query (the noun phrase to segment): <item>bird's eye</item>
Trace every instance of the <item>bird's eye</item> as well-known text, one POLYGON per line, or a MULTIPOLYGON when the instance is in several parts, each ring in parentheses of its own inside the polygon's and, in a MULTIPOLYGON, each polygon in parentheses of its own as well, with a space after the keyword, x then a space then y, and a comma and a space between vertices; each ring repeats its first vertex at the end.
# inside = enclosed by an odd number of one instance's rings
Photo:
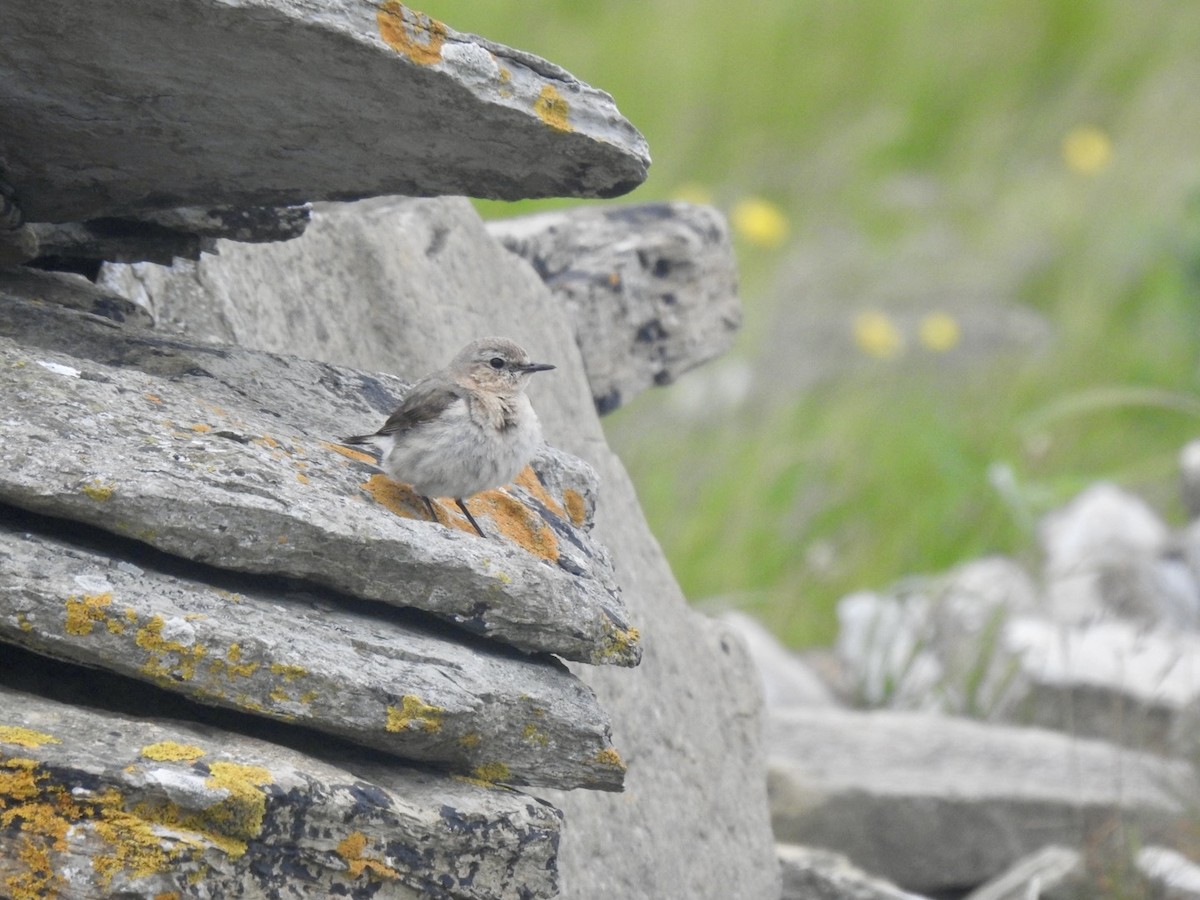
POLYGON ((499 357, 493 357, 489 362, 491 367, 498 370, 503 368, 505 364, 503 358, 499 357))

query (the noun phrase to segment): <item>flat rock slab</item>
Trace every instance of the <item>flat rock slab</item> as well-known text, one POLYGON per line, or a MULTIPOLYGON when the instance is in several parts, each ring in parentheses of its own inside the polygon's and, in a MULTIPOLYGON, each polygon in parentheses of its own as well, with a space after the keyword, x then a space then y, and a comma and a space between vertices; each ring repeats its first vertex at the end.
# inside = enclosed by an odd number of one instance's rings
POLYGON ((480 538, 445 505, 439 517, 454 527, 430 523, 416 494, 375 471, 370 457, 334 444, 334 436, 378 424, 404 390, 398 379, 234 348, 207 346, 117 327, 98 317, 5 297, 0 286, 0 394, 6 398, 0 425, 0 501, 32 511, 82 521, 193 560, 226 569, 303 578, 359 597, 425 610, 478 634, 530 651, 550 652, 585 662, 634 665, 640 657, 637 631, 628 626, 607 553, 586 533, 596 485, 583 462, 549 450, 534 462, 546 475, 527 469, 512 487, 481 494, 468 502, 490 538, 480 538), (559 486, 557 497, 544 484, 559 486))
POLYGON ((984 882, 1032 851, 1049 844, 1076 844, 1121 820, 1136 829, 1142 841, 1166 838, 1182 826, 1187 813, 1182 799, 1196 795, 1194 773, 1186 764, 1112 745, 1037 729, 1012 728, 922 714, 891 712, 861 713, 827 709, 794 709, 774 712, 768 724, 769 782, 774 830, 779 840, 828 848, 849 856, 856 864, 907 889, 924 892, 958 890, 984 882))
POLYGON ((134 564, 23 530, 28 521, 7 524, 0 515, 0 578, 7 592, 0 613, 0 639, 41 653, 148 681, 196 700, 302 725, 413 760, 429 762, 485 780, 566 788, 582 787, 620 789, 624 770, 609 737, 609 722, 590 691, 557 662, 458 643, 419 627, 346 609, 326 597, 289 594, 254 584, 236 591, 134 564))
POLYGON ((510 250, 527 260, 565 307, 576 335, 599 414, 611 412, 647 388, 670 384, 683 373, 727 351, 743 319, 737 292, 737 269, 728 226, 720 212, 711 207, 677 202, 625 206, 585 207, 490 222, 487 230, 510 250))
POLYGON ((425 196, 447 194, 509 199, 548 196, 617 196, 637 186, 645 177, 650 160, 644 139, 618 112, 611 98, 538 57, 455 31, 394 1, 329 0, 316 4, 302 0, 98 0, 81 10, 65 0, 16 0, 5 5, 5 24, 0 33, 0 155, 26 221, 72 221, 191 206, 259 207, 390 194, 425 196))
POLYGON ((113 713, 70 706, 0 686, 0 894, 12 898, 160 897, 325 898, 538 898, 557 896, 557 851, 562 816, 552 807, 516 792, 355 760, 326 761, 235 733, 178 723, 154 724, 113 713))

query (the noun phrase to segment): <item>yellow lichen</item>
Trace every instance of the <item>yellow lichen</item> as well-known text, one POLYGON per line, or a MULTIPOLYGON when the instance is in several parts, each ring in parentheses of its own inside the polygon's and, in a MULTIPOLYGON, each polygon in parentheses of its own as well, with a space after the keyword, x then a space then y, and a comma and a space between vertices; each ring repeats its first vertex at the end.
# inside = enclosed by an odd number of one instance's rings
POLYGON ((157 681, 192 680, 196 668, 208 651, 203 645, 194 644, 189 646, 177 641, 164 638, 162 634, 165 623, 161 615, 156 615, 137 631, 135 644, 147 652, 148 658, 141 668, 142 673, 157 681))
POLYGON ((18 626, 22 631, 27 632, 31 631, 34 626, 25 613, 18 613, 17 620, 18 626))
POLYGON ((421 729, 429 734, 441 730, 445 709, 425 703, 418 697, 413 695, 403 695, 401 707, 387 706, 387 719, 385 727, 388 732, 398 732, 421 729))
POLYGON ((293 699, 283 688, 277 686, 268 693, 268 697, 272 700, 280 703, 289 702, 293 699))
POLYGON ((606 658, 628 658, 632 656, 640 641, 640 631, 636 628, 621 629, 610 625, 601 650, 601 657, 606 658))
POLYGON ((622 772, 626 771, 626 767, 616 749, 612 747, 608 747, 598 752, 595 758, 598 763, 607 767, 615 768, 622 772))
POLYGON ((458 743, 463 747, 469 749, 478 746, 481 742, 481 735, 477 732, 469 732, 458 738, 458 743))
POLYGON ((396 871, 378 859, 363 856, 368 840, 365 834, 355 830, 337 844, 336 851, 347 862, 349 878, 357 879, 365 872, 380 878, 389 879, 396 879, 400 876, 396 871))
POLYGON ((237 642, 231 644, 227 651, 225 660, 213 659, 209 666, 210 672, 214 675, 223 675, 231 681, 236 677, 249 678, 261 665, 257 662, 241 662, 242 656, 242 649, 237 642))
POLYGON ((477 766, 473 771, 475 777, 484 782, 490 783, 507 780, 510 776, 510 768, 504 763, 498 761, 477 766))
POLYGON ((110 500, 114 493, 114 486, 106 484, 100 479, 96 478, 81 487, 82 492, 90 498, 99 502, 104 502, 110 500))
POLYGON ((95 624, 106 620, 106 608, 112 604, 112 592, 99 594, 85 595, 81 598, 71 595, 66 601, 65 629, 69 634, 83 636, 91 633, 95 624))
POLYGON ((538 117, 547 125, 560 132, 570 132, 574 130, 569 122, 569 104, 553 85, 545 85, 534 103, 534 110, 538 117))
POLYGON ((50 743, 60 743, 59 739, 51 735, 40 732, 21 726, 0 725, 0 743, 13 744, 28 748, 34 748, 50 743))
POLYGON ((448 31, 444 24, 420 12, 409 10, 412 19, 411 23, 405 19, 405 8, 399 0, 386 0, 378 7, 376 19, 381 38, 391 47, 418 65, 431 65, 442 60, 442 48, 448 31))
POLYGON ((542 747, 547 747, 549 740, 548 735, 544 732, 538 729, 533 723, 528 723, 523 730, 523 738, 528 742, 532 744, 536 744, 542 747))
POLYGON ((170 741, 163 741, 142 747, 140 753, 143 757, 161 762, 174 761, 183 761, 192 762, 204 756, 206 751, 193 745, 182 744, 170 741))
POLYGON ((309 674, 307 669, 301 666, 293 664, 271 663, 270 670, 272 674, 282 677, 285 683, 290 683, 309 674))

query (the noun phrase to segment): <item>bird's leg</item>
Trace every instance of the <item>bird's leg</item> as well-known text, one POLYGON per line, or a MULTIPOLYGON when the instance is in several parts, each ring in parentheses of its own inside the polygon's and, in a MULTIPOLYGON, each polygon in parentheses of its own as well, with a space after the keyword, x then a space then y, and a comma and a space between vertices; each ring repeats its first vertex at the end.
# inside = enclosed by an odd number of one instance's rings
POLYGON ((434 523, 441 524, 430 498, 424 495, 419 495, 424 503, 429 513, 431 518, 434 523))
POLYGON ((465 515, 470 523, 476 530, 480 537, 486 537, 484 533, 461 498, 455 498, 455 501, 458 506, 465 515))

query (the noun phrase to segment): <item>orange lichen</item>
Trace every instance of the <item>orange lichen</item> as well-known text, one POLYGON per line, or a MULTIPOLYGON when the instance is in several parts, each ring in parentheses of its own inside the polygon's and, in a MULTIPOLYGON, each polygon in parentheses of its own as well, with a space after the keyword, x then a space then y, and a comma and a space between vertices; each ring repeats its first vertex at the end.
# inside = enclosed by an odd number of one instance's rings
POLYGON ((569 122, 569 105, 553 85, 545 85, 534 104, 534 111, 544 123, 554 129, 561 132, 570 132, 574 130, 569 122))
POLYGON ((296 475, 296 478, 299 483, 307 485, 309 482, 309 478, 303 473, 298 472, 296 475))
POLYGON ((422 730, 427 733, 434 733, 442 728, 442 720, 445 712, 444 708, 424 703, 420 698, 414 695, 403 695, 400 708, 388 705, 387 712, 386 730, 393 733, 414 730, 422 730))
POLYGON ((418 65, 432 65, 442 60, 442 48, 448 32, 445 25, 423 13, 408 9, 411 20, 406 19, 404 5, 398 0, 386 0, 378 8, 376 17, 381 38, 391 47, 418 65))
POLYGON ((204 423, 195 423, 190 426, 191 430, 198 433, 207 433, 212 430, 212 426, 204 423))
POLYGON ((175 761, 193 762, 205 755, 205 751, 201 748, 191 745, 182 744, 171 741, 163 741, 141 747, 140 756, 160 762, 175 761))
POLYGON ((376 464, 377 460, 371 454, 340 445, 328 442, 321 442, 321 446, 336 453, 353 460, 371 465, 376 464))
MULTIPOLYGON (((375 474, 360 485, 375 501, 397 515, 405 518, 428 519, 428 513, 420 497, 411 486, 397 482, 381 474, 375 474)), ((438 517, 444 521, 443 515, 438 517)))
POLYGON ((514 480, 515 484, 525 489, 550 511, 561 518, 566 517, 563 508, 546 489, 530 465, 526 466, 514 480))
POLYGON ((564 489, 563 498, 569 520, 576 527, 582 526, 586 519, 587 512, 585 499, 581 493, 571 489, 564 489))
POLYGON ((156 404, 162 404, 163 402, 161 397, 155 394, 151 393, 144 393, 144 398, 150 402, 156 404))
POLYGON ((365 834, 355 831, 339 842, 336 848, 337 853, 346 861, 348 868, 348 873, 352 879, 357 879, 365 872, 380 878, 389 879, 399 879, 398 873, 380 860, 363 856, 368 840, 365 834))
POLYGON ((511 495, 499 490, 493 490, 479 495, 478 500, 491 507, 491 518, 504 537, 536 555, 553 562, 558 559, 558 543, 553 531, 539 516, 511 495))
POLYGON ((105 622, 107 618, 106 609, 112 602, 112 592, 106 592, 99 594, 84 595, 81 599, 72 594, 66 601, 65 628, 68 634, 84 636, 91 633, 96 623, 105 622))

